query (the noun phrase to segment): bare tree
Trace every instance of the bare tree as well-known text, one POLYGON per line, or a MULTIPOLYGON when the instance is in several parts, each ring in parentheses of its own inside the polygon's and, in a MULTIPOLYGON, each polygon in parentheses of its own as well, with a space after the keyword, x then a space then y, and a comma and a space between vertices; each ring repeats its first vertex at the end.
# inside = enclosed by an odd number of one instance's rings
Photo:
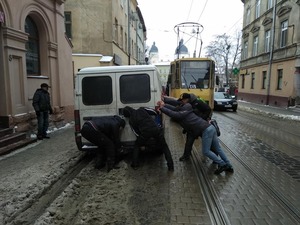
POLYGON ((234 67, 239 67, 240 60, 239 60, 241 52, 241 32, 237 32, 236 37, 232 37, 228 35, 224 34, 220 35, 217 35, 214 41, 210 42, 210 44, 205 48, 206 52, 206 56, 211 58, 215 61, 216 65, 217 73, 220 74, 225 74, 226 78, 226 83, 228 87, 229 81, 229 77, 233 76, 232 75, 232 71, 234 67))

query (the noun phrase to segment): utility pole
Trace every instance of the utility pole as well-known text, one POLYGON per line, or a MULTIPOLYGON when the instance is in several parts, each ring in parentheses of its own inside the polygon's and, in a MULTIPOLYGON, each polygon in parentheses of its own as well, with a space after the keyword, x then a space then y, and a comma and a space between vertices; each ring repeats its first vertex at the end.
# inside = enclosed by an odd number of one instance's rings
POLYGON ((274 44, 275 32, 275 28, 276 10, 276 1, 274 2, 273 11, 273 16, 271 37, 271 44, 270 53, 269 62, 268 71, 267 88, 266 105, 269 105, 270 90, 271 74, 272 65, 273 55, 274 44))

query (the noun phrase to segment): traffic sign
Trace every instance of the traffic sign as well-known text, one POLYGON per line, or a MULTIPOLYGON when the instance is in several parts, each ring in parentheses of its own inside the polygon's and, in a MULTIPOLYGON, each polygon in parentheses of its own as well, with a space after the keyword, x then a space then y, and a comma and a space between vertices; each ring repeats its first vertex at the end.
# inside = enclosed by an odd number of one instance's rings
POLYGON ((233 74, 236 75, 239 73, 239 69, 238 68, 234 68, 233 70, 233 74))

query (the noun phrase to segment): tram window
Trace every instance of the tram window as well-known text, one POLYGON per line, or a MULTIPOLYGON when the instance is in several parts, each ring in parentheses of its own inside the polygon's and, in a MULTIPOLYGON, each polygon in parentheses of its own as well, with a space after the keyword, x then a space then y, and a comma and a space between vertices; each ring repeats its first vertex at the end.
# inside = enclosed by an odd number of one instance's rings
POLYGON ((188 87, 194 89, 192 88, 208 89, 210 84, 210 66, 208 62, 206 61, 183 61, 185 62, 181 62, 181 84, 182 84, 181 88, 186 88, 188 87))

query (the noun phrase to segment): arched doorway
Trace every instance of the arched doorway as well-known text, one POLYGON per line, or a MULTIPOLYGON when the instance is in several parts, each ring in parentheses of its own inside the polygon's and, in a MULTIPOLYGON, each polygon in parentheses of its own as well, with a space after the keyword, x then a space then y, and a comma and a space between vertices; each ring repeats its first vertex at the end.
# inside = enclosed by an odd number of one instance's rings
POLYGON ((4 69, 4 49, 3 32, 3 28, 5 20, 4 10, 3 9, 1 3, 0 6, 0 104, 2 109, 0 109, 0 129, 3 128, 7 128, 9 125, 8 119, 5 113, 6 109, 5 92, 5 88, 4 69))

